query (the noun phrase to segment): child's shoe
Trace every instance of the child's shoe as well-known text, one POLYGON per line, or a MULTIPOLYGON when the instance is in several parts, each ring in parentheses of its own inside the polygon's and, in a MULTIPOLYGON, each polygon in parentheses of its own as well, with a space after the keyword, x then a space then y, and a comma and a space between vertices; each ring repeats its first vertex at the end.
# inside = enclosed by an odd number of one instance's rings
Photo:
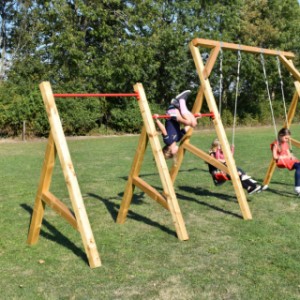
POLYGON ((250 195, 256 192, 260 192, 261 190, 261 186, 259 185, 254 186, 252 188, 252 186, 247 190, 249 195, 250 195))
POLYGON ((180 99, 184 99, 186 101, 191 92, 191 90, 186 90, 182 92, 176 96, 176 97, 171 100, 171 104, 175 106, 176 108, 180 108, 180 104, 179 101, 180 99))
POLYGON ((251 179, 251 176, 247 175, 248 174, 243 174, 241 177, 242 182, 243 181, 249 179, 251 179))
POLYGON ((298 196, 300 196, 300 186, 295 186, 295 191, 298 196))

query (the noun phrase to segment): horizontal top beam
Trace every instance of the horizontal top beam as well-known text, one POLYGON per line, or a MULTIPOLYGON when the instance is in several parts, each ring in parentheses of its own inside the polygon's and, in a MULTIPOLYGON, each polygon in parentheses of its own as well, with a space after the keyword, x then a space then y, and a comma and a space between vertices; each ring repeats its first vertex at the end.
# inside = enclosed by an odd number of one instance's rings
POLYGON ((222 48, 222 49, 231 50, 238 50, 246 52, 255 53, 262 53, 268 55, 277 56, 282 55, 286 57, 287 58, 294 58, 295 54, 291 52, 287 52, 283 51, 269 49, 250 46, 243 45, 239 44, 230 43, 219 41, 203 39, 199 38, 196 38, 192 40, 192 44, 196 47, 201 46, 201 47, 210 48, 214 48, 218 46, 222 48))

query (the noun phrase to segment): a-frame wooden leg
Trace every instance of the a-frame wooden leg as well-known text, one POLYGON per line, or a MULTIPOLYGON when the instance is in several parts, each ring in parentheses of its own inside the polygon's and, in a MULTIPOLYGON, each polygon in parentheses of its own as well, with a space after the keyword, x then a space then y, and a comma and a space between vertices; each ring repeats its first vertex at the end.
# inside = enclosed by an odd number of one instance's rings
POLYGON ((46 157, 43 169, 38 193, 36 199, 34 216, 32 220, 31 228, 28 239, 28 243, 33 243, 37 240, 44 212, 45 205, 42 200, 60 214, 75 228, 79 231, 81 236, 90 267, 93 268, 100 266, 101 262, 87 215, 79 186, 71 158, 57 108, 55 102, 53 93, 49 82, 41 82, 40 88, 51 128, 51 132, 46 153, 46 157), (76 218, 67 210, 64 204, 48 191, 50 185, 53 166, 55 159, 55 149, 56 149, 62 169, 72 205, 76 218))
POLYGON ((199 77, 202 86, 203 86, 205 98, 207 102, 210 111, 214 112, 215 115, 213 120, 218 138, 221 143, 228 169, 230 175, 240 208, 244 219, 252 219, 252 217, 248 203, 243 189, 238 175, 237 170, 233 156, 231 152, 230 147, 218 110, 215 99, 213 95, 211 87, 208 79, 204 76, 204 72, 205 68, 201 57, 199 49, 190 42, 190 47, 199 77))
POLYGON ((148 141, 146 130, 144 125, 140 136, 138 145, 129 176, 126 185, 123 197, 118 215, 117 219, 117 223, 122 224, 125 222, 128 212, 129 207, 131 203, 135 186, 133 182, 134 178, 139 176, 140 171, 142 164, 148 141))
POLYGON ((162 184, 165 197, 166 197, 168 205, 175 227, 177 235, 180 240, 187 240, 188 236, 185 225, 178 202, 176 196, 174 189, 173 183, 171 179, 167 164, 163 155, 161 145, 159 139, 148 103, 142 84, 138 83, 134 87, 135 92, 139 94, 140 98, 138 102, 140 107, 144 123, 150 143, 151 147, 162 184))
MULTIPOLYGON (((175 182, 177 176, 181 166, 184 157, 185 151, 190 141, 191 137, 193 133, 193 128, 190 128, 184 138, 181 142, 178 150, 176 164, 173 164, 173 165, 170 171, 171 178, 173 183, 175 182)), ((204 69, 204 78, 208 78, 212 70, 216 60, 220 51, 220 46, 219 46, 212 49, 211 52, 204 69)), ((203 86, 201 86, 197 94, 197 96, 192 109, 192 113, 199 113, 201 110, 203 104, 204 96, 204 90, 203 86)))
POLYGON ((36 196, 29 232, 27 241, 29 245, 35 244, 38 240, 42 223, 45 208, 45 204, 42 200, 42 196, 44 192, 48 191, 51 183, 52 174, 55 161, 56 152, 52 134, 50 133, 44 159, 40 180, 36 196))
POLYGON ((188 236, 183 219, 176 196, 171 178, 169 172, 167 164, 164 158, 158 136, 158 132, 156 131, 151 112, 149 106, 142 84, 138 83, 134 87, 135 92, 137 92, 139 96, 138 102, 143 119, 144 125, 140 138, 137 150, 126 186, 124 195, 122 201, 120 211, 117 220, 118 223, 124 223, 126 218, 133 194, 134 187, 137 186, 146 193, 154 200, 161 204, 162 206, 170 211, 177 235, 180 240, 187 240, 188 236), (149 141, 163 188, 164 197, 138 176, 140 171, 144 155, 148 141, 149 141))

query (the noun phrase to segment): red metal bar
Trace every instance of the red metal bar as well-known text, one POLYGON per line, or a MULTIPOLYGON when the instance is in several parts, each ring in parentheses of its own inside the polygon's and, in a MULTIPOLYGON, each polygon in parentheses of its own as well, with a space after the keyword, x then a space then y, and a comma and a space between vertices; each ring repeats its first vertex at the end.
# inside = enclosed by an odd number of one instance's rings
POLYGON ((55 98, 56 97, 64 98, 71 97, 134 97, 139 98, 139 94, 137 93, 104 93, 86 94, 71 93, 69 94, 53 94, 55 98))
MULTIPOLYGON (((211 113, 195 113, 194 116, 197 117, 209 117, 214 118, 214 114, 213 112, 211 113)), ((172 117, 169 115, 153 115, 153 117, 152 115, 153 119, 169 119, 172 117)))

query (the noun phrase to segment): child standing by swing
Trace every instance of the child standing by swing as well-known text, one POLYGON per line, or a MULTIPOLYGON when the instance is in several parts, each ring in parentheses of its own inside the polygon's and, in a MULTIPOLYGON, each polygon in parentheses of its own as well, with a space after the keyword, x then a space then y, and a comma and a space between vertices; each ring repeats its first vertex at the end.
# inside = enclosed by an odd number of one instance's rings
POLYGON ((289 170, 295 170, 295 191, 298 196, 300 196, 300 163, 298 159, 291 153, 290 149, 289 144, 291 133, 289 129, 287 128, 282 128, 278 133, 278 137, 276 141, 275 141, 271 144, 271 148, 273 156, 274 161, 275 160, 277 167, 282 168, 286 168, 289 170))
MULTIPOLYGON (((251 176, 247 175, 241 168, 237 167, 238 174, 241 181, 242 187, 249 193, 247 194, 252 194, 256 192, 260 192, 262 190, 260 185, 258 185, 256 181, 251 178, 251 176)), ((226 181, 231 179, 229 175, 213 166, 214 165, 209 164, 209 171, 213 178, 215 185, 219 185, 225 182, 226 181)), ((226 165, 224 154, 222 150, 221 145, 218 139, 215 139, 212 143, 209 153, 209 154, 220 162, 226 165)), ((234 153, 234 145, 231 145, 231 151, 233 155, 234 153)))

